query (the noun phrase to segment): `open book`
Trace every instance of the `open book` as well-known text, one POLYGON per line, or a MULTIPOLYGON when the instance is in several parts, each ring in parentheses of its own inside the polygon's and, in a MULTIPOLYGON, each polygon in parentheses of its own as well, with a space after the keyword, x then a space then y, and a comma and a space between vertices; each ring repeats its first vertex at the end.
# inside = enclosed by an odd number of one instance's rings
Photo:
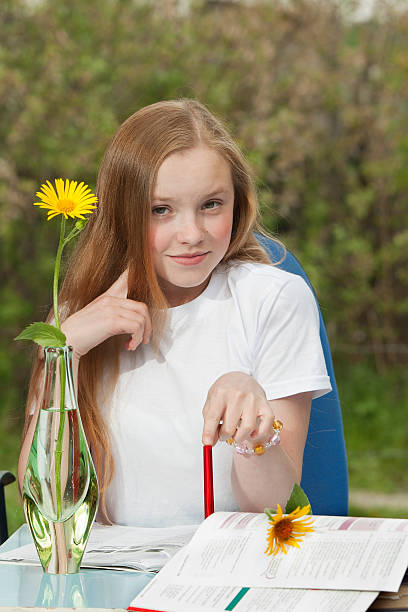
MULTIPOLYGON (((108 526, 95 523, 92 528, 86 550, 80 568, 101 568, 121 570, 131 570, 145 572, 157 572, 168 562, 171 557, 189 541, 197 528, 197 525, 191 525, 162 528, 149 528, 129 527, 117 525, 108 526)), ((41 565, 34 544, 30 543, 0 554, 0 562, 9 563, 41 565)), ((27 541, 32 539, 27 532, 27 541)))
POLYGON ((189 543, 174 556, 159 573, 130 604, 129 610, 158 610, 167 612, 216 610, 294 612, 309 610, 316 612, 362 612, 368 608, 380 591, 398 591, 408 564, 408 519, 392 519, 313 516, 315 532, 305 535, 299 549, 290 547, 286 555, 281 552, 274 556, 265 555, 268 520, 265 514, 216 512, 203 522, 189 543))

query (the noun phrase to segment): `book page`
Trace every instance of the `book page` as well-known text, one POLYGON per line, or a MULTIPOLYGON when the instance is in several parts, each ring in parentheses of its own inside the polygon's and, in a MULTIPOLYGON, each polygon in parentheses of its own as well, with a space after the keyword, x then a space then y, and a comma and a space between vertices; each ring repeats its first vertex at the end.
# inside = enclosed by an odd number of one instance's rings
POLYGON ((335 589, 346 590, 397 591, 408 563, 408 519, 370 519, 366 521, 349 517, 337 517, 313 516, 315 532, 306 534, 299 548, 289 547, 286 555, 281 552, 274 556, 265 555, 268 520, 265 514, 217 512, 204 521, 187 547, 178 553, 172 561, 163 568, 167 581, 205 585, 261 587, 335 589), (368 529, 370 520, 374 528, 368 529))
MULTIPOLYGON (((92 528, 82 562, 80 567, 107 568, 141 571, 157 572, 168 562, 170 558, 190 540, 197 528, 196 525, 179 526, 163 528, 141 528, 116 525, 108 526, 95 523, 92 528)), ((24 546, 0 554, 0 562, 30 564, 41 565, 33 542, 24 546)))
POLYGON ((236 612, 304 612, 308 610, 319 612, 365 612, 379 594, 375 592, 289 589, 259 588, 217 587, 172 583, 167 582, 160 573, 145 588, 132 602, 129 607, 130 610, 165 610, 169 612, 204 612, 212 610, 232 610, 236 612))

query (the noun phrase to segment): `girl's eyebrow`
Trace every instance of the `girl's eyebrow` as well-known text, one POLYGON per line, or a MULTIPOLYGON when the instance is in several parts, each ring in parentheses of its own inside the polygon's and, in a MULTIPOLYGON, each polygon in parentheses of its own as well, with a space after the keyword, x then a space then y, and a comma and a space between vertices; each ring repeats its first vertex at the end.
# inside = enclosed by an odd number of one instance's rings
MULTIPOLYGON (((202 195, 202 199, 205 199, 213 197, 222 195, 226 195, 231 192, 229 190, 219 189, 203 196, 202 195)), ((169 201, 167 202, 175 201, 177 198, 162 196, 155 195, 153 198, 154 201, 162 201, 164 202, 169 201)))

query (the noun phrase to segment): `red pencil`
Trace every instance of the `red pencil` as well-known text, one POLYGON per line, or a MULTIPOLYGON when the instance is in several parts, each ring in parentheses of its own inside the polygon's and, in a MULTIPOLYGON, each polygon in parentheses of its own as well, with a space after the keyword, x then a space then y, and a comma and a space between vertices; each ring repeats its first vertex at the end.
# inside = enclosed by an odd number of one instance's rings
POLYGON ((212 453, 212 445, 204 445, 203 448, 204 477, 204 517, 207 518, 210 514, 214 513, 214 503, 213 480, 212 453))

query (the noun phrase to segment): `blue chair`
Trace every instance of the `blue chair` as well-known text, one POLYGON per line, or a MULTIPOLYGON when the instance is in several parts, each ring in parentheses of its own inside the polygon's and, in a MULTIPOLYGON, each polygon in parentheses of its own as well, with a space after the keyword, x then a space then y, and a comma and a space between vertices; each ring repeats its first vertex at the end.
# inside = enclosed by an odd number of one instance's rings
MULTIPOLYGON (((320 321, 320 336, 326 362, 327 371, 331 381, 332 391, 325 395, 312 401, 309 429, 304 453, 302 478, 301 485, 308 497, 314 514, 337 515, 348 515, 348 477, 347 462, 340 404, 327 334, 319 305, 316 299, 319 311, 320 321)), ((286 256, 278 267, 289 272, 300 275, 314 291, 304 270, 292 253, 286 250, 286 256)), ((273 262, 278 262, 284 254, 283 247, 272 240, 256 233, 257 240, 267 252, 273 262)))

